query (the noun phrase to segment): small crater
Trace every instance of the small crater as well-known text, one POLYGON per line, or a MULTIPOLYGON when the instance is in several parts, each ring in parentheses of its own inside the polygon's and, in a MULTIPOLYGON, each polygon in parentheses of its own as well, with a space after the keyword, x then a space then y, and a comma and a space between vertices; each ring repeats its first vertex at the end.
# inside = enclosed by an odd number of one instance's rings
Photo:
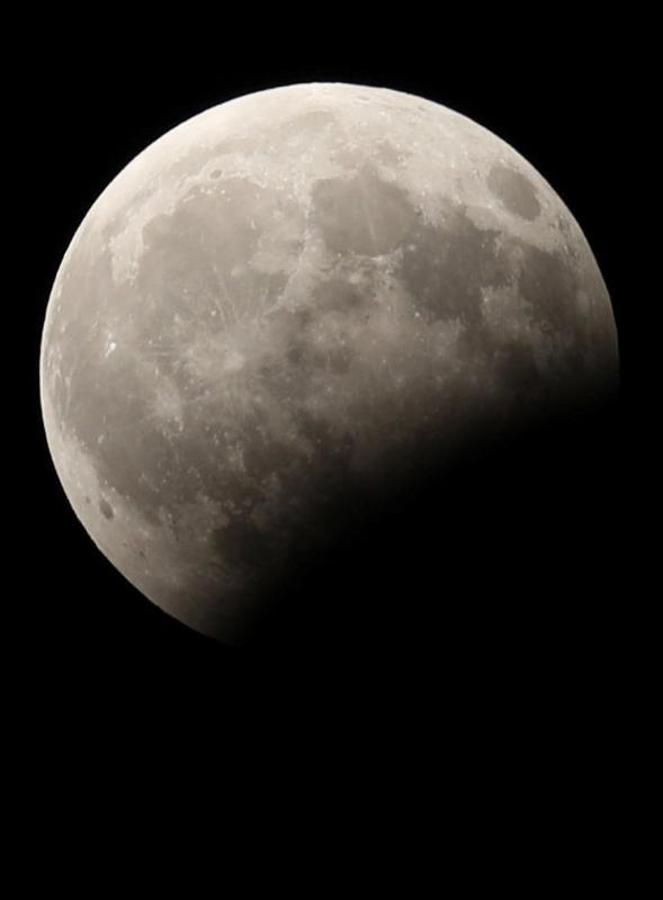
POLYGON ((223 173, 220 169, 215 169, 210 172, 209 177, 212 179, 217 179, 221 177, 223 173))
POLYGON ((104 517, 109 520, 114 517, 114 512, 112 508, 108 502, 102 497, 99 502, 99 508, 104 517))

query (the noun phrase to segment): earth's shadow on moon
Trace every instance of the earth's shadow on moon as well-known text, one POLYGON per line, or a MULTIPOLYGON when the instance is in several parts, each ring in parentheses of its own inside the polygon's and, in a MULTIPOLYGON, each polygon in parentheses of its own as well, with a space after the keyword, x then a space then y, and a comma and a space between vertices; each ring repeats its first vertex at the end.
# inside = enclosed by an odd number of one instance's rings
MULTIPOLYGON (((615 537, 613 521, 617 399, 590 408, 571 404, 519 428, 506 439, 486 436, 467 444, 455 460, 439 467, 430 462, 392 491, 386 490, 379 503, 335 541, 331 550, 291 568, 271 594, 271 608, 233 653, 257 670, 353 683, 358 675, 438 669, 484 678, 491 673, 526 679, 547 668, 558 676, 578 665, 590 665, 595 637, 610 614, 607 595, 615 537)), ((338 521, 346 522, 343 506, 347 498, 339 497, 338 521)))

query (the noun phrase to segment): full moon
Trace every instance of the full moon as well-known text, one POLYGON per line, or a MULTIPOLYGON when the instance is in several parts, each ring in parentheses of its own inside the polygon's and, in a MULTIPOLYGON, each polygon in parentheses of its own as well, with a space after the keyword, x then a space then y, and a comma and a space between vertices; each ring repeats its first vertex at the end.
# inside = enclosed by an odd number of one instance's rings
POLYGON ((202 633, 230 642, 243 639, 268 608, 275 584, 283 584, 312 555, 329 552, 335 538, 385 493, 435 460, 441 465, 481 435, 506 433, 570 401, 591 404, 614 389, 618 375, 617 337, 610 299, 592 251, 574 217, 543 177, 509 145, 471 120, 434 102, 390 89, 327 83, 294 85, 251 94, 209 109, 164 134, 121 171, 97 199, 78 228, 58 269, 47 308, 39 362, 42 412, 51 457, 72 508, 99 549, 134 586, 165 611, 202 633))

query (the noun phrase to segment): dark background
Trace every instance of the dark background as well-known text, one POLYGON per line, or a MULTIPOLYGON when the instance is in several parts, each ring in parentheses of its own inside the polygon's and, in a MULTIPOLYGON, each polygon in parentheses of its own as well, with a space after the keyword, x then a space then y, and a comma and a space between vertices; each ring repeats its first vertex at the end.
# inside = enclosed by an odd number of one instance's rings
POLYGON ((130 743, 137 729, 171 723, 173 740, 202 722, 225 740, 237 740, 237 723, 272 747, 284 733, 326 734, 331 746, 348 736, 390 727, 395 745, 415 741, 421 761, 451 739, 459 756, 480 761, 482 748, 507 746, 526 767, 544 746, 559 763, 576 747, 599 785, 602 749, 626 700, 624 682, 632 648, 636 545, 630 513, 635 465, 630 457, 636 406, 643 293, 633 272, 631 203, 642 131, 638 114, 623 122, 639 76, 628 23, 607 20, 585 23, 560 10, 489 18, 479 9, 462 21, 420 5, 394 12, 312 7, 268 16, 257 8, 242 19, 197 12, 194 22, 183 13, 164 30, 117 9, 96 21, 40 22, 38 36, 23 27, 14 33, 18 51, 15 73, 22 203, 29 210, 16 254, 22 259, 20 304, 27 313, 28 336, 18 351, 26 368, 20 391, 21 428, 22 513, 9 593, 27 620, 10 634, 14 683, 31 698, 25 709, 47 736, 102 735, 130 743), (247 92, 316 79, 384 86, 419 94, 466 114, 510 143, 545 176, 579 221, 594 251, 612 299, 620 339, 621 397, 599 413, 552 422, 508 445, 476 452, 442 480, 433 473, 426 486, 386 512, 361 542, 342 548, 297 587, 279 620, 248 649, 235 650, 213 643, 166 616, 129 585, 92 544, 69 507, 49 458, 41 423, 38 393, 38 349, 45 307, 60 260, 78 224, 101 190, 138 152, 168 129, 208 107, 247 92))

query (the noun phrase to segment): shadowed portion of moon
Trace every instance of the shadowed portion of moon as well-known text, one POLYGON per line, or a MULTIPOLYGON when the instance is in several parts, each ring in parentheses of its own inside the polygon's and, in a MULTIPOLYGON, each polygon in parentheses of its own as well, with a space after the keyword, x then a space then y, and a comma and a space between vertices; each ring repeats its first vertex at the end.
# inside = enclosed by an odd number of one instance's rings
POLYGON ((484 692, 524 691, 527 686, 574 677, 589 657, 605 614, 606 562, 614 545, 614 493, 610 486, 616 458, 613 449, 618 440, 610 404, 588 411, 586 402, 576 402, 515 429, 514 433, 473 441, 442 468, 431 457, 397 489, 382 492, 356 513, 352 527, 340 501, 332 520, 347 525, 335 543, 333 557, 310 555, 281 581, 272 584, 273 607, 252 635, 258 659, 272 659, 275 672, 289 668, 296 680, 305 672, 315 678, 339 680, 351 696, 363 680, 389 683, 396 693, 407 690, 420 697, 461 695, 475 678, 484 692))
POLYGON ((42 408, 51 453, 71 505, 98 546, 127 578, 157 604, 194 628, 227 641, 242 638, 272 604, 350 535, 354 541, 375 525, 375 512, 465 455, 481 440, 516 433, 532 421, 540 422, 573 404, 590 408, 615 388, 618 350, 610 302, 594 257, 575 220, 548 184, 510 147, 472 122, 440 106, 392 91, 343 85, 302 85, 251 95, 208 111, 166 134, 120 173, 92 207, 72 241, 55 280, 44 328, 41 363, 42 408))

